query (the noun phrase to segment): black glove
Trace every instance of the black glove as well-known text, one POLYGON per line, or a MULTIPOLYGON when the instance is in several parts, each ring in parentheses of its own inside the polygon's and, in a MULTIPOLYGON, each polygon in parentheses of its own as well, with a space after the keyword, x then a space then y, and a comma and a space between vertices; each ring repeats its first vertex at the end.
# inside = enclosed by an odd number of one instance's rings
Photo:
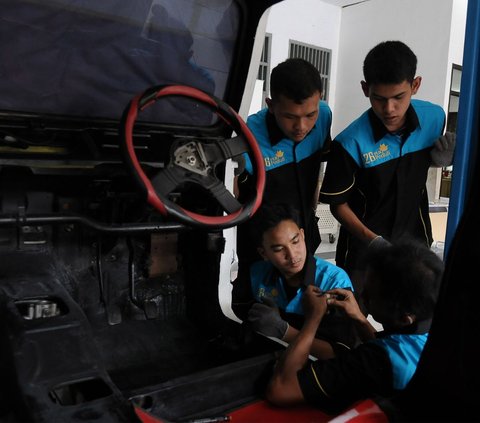
POLYGON ((439 137, 435 143, 430 153, 432 161, 433 166, 440 167, 450 166, 453 162, 453 157, 456 141, 456 137, 455 133, 447 132, 443 136, 439 137))
POLYGON ((288 329, 288 323, 281 318, 278 308, 272 299, 264 298, 262 303, 257 303, 253 304, 248 313, 248 320, 254 330, 266 336, 280 338, 278 339, 283 339, 288 329))

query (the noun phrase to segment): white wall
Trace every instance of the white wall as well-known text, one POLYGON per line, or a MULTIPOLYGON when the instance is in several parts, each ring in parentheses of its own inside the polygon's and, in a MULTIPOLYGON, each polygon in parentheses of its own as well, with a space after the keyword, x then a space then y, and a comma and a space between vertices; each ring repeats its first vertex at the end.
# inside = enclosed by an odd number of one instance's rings
MULTIPOLYGON (((448 69, 452 69, 452 64, 462 65, 463 61, 464 43, 465 38, 466 16, 468 4, 468 0, 453 0, 452 17, 452 26, 448 62, 448 69)), ((449 72, 446 83, 447 89, 445 93, 445 105, 446 103, 448 106, 450 81, 451 76, 449 72)))
POLYGON ((339 46, 338 46, 341 24, 341 8, 325 3, 320 0, 284 0, 283 2, 270 8, 266 31, 272 35, 271 69, 281 62, 288 58, 289 41, 293 40, 332 50, 331 76, 329 95, 329 105, 333 110, 335 103, 337 66, 339 46))
POLYGON ((368 51, 378 43, 387 40, 401 40, 411 47, 418 59, 417 75, 422 75, 422 85, 416 97, 445 105, 446 75, 451 71, 447 68, 450 42, 450 31, 452 7, 452 0, 369 0, 343 9, 339 48, 340 52, 338 68, 336 106, 334 111, 333 136, 371 105, 361 91, 360 82, 363 78, 362 70, 363 60, 368 51))

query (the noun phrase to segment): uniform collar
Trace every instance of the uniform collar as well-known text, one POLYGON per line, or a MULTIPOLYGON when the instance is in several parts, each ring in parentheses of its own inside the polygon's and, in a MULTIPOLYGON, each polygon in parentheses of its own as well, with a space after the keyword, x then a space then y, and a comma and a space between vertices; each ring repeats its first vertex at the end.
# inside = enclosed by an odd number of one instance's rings
POLYGON ((273 114, 268 111, 267 109, 266 120, 266 124, 270 142, 272 146, 274 146, 280 142, 285 137, 283 133, 279 127, 273 114))
POLYGON ((384 331, 378 332, 376 336, 379 338, 382 338, 389 335, 396 334, 405 334, 409 335, 416 334, 425 334, 429 332, 432 323, 432 319, 426 319, 421 321, 417 321, 412 324, 396 330, 392 331, 384 331))
MULTIPOLYGON (((375 114, 371 107, 368 112, 368 116, 372 127, 374 139, 376 143, 377 142, 384 138, 389 132, 381 121, 375 114)), ((406 139, 409 135, 412 132, 419 126, 419 122, 418 117, 411 103, 406 113, 405 130, 403 134, 403 139, 406 139)))
POLYGON ((309 285, 314 285, 315 283, 316 267, 316 261, 313 255, 307 255, 305 263, 305 268, 304 279, 303 284, 305 288, 309 285))

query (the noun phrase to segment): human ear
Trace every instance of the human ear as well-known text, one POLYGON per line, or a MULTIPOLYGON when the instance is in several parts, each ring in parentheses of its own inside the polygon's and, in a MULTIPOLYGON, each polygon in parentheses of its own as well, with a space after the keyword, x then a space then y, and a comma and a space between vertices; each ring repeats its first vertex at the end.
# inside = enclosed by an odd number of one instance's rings
POLYGON ((262 258, 267 261, 268 259, 265 253, 265 251, 263 247, 257 247, 257 251, 262 258))
POLYGON ((266 99, 265 97, 265 101, 268 108, 271 113, 273 113, 273 101, 272 99, 267 97, 266 99))
POLYGON ((412 325, 415 321, 416 320, 416 316, 412 314, 404 314, 401 320, 403 325, 406 326, 412 325))
POLYGON ((421 84, 422 78, 421 76, 417 76, 412 82, 411 87, 412 85, 412 95, 416 94, 419 89, 421 84))
POLYGON ((367 83, 365 82, 367 81, 361 81, 361 87, 363 92, 366 97, 369 97, 369 87, 367 83))

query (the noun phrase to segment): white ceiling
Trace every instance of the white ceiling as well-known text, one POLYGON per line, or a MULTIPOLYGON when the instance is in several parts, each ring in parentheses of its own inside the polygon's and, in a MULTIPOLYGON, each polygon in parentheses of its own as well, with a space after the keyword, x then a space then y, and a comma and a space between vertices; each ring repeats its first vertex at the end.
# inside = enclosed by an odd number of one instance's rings
POLYGON ((361 3, 369 0, 322 0, 323 2, 331 4, 336 6, 343 7, 348 6, 354 4, 361 3))

